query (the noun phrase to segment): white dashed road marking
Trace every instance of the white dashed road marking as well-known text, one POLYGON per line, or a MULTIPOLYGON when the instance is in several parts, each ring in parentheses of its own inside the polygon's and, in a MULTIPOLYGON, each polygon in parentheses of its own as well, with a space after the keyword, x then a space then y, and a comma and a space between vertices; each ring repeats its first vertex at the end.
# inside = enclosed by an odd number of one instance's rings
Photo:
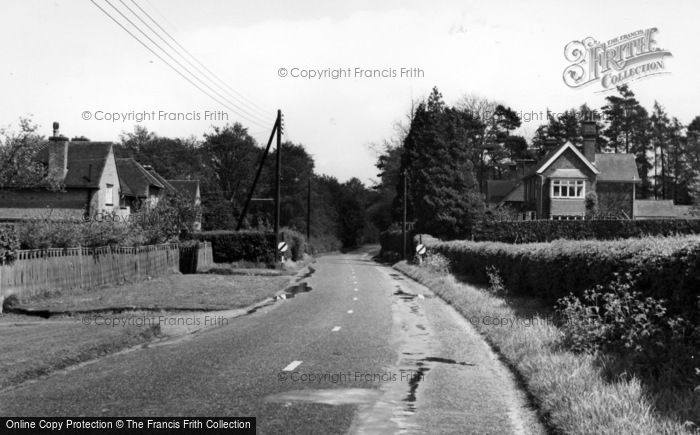
POLYGON ((291 371, 298 367, 302 362, 303 361, 293 361, 282 370, 285 371, 291 371))
POLYGON ((353 314, 354 311, 352 310, 348 310, 347 314, 348 313, 349 314, 353 314))
POLYGON ((332 330, 332 332, 336 332, 340 330, 342 328, 339 326, 335 326, 332 330))
POLYGON ((357 301, 358 299, 359 298, 355 297, 354 296, 353 301, 357 301))

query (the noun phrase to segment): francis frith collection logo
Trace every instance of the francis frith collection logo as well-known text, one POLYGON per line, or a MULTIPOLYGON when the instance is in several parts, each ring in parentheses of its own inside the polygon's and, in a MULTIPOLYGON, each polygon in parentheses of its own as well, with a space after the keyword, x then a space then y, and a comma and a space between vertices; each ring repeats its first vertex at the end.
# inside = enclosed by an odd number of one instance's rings
POLYGON ((664 58, 672 55, 669 51, 658 47, 655 38, 657 27, 628 33, 604 42, 600 42, 591 37, 568 43, 565 48, 565 56, 567 61, 572 63, 564 71, 563 78, 566 85, 572 88, 578 88, 598 82, 604 91, 611 90, 624 83, 653 75, 667 73, 664 58))

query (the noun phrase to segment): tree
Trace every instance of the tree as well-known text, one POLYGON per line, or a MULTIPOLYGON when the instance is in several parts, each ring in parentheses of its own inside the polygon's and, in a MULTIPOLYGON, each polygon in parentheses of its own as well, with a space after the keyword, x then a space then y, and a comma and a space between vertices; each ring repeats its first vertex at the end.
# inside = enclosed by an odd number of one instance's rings
POLYGON ((661 197, 666 200, 666 187, 667 179, 665 157, 665 153, 669 140, 670 121, 663 107, 655 100, 652 114, 650 121, 654 158, 653 166, 654 170, 654 179, 653 192, 654 198, 658 198, 659 194, 659 183, 661 188, 661 197), (657 155, 661 161, 657 162, 657 155), (658 172, 660 163, 660 175, 658 172))
POLYGON ((471 139, 474 143, 474 153, 472 153, 472 165, 474 168, 480 192, 484 194, 489 172, 493 173, 493 168, 490 163, 493 159, 492 153, 496 153, 498 147, 497 136, 498 128, 495 115, 496 109, 500 104, 498 102, 474 95, 465 95, 455 106, 460 110, 469 114, 480 121, 482 125, 482 129, 476 131, 471 139))
POLYGON ((640 106, 639 102, 634 98, 634 94, 626 84, 616 88, 620 96, 614 95, 606 97, 607 104, 602 109, 608 124, 603 133, 607 138, 612 149, 617 153, 623 150, 628 154, 632 130, 635 126, 640 106))
POLYGON ((218 210, 227 211, 233 214, 232 219, 238 219, 254 176, 262 151, 256 144, 255 140, 249 135, 247 129, 238 122, 232 125, 228 124, 223 127, 213 127, 213 131, 204 135, 204 141, 201 147, 203 168, 210 174, 210 185, 205 187, 203 191, 213 194, 204 206, 214 206, 213 204, 222 200, 230 203, 231 207, 215 206, 218 210))
POLYGON ((130 155, 138 154, 142 146, 154 140, 156 137, 155 133, 149 132, 147 128, 144 126, 136 124, 132 133, 124 132, 120 135, 120 141, 123 147, 127 152, 130 155))
POLYGON ((476 133, 483 130, 483 124, 470 113, 454 108, 446 107, 437 88, 434 88, 426 102, 420 104, 417 109, 404 145, 405 150, 402 168, 408 178, 411 212, 416 221, 416 228, 438 237, 458 238, 469 236, 473 222, 482 215, 484 207, 474 175, 472 158, 475 151, 473 138, 476 133))
POLYGON ((57 189, 62 187, 47 178, 47 167, 36 158, 38 152, 45 143, 45 138, 37 133, 38 127, 30 118, 19 117, 19 131, 13 130, 9 127, 0 129, 0 187, 27 187, 42 186, 57 189))
POLYGON ((633 92, 625 85, 616 87, 620 96, 613 95, 606 97, 607 103, 603 108, 603 112, 606 116, 607 126, 602 133, 608 140, 608 144, 616 153, 623 149, 625 153, 633 153, 642 183, 637 192, 641 198, 647 198, 650 192, 649 172, 652 167, 647 154, 651 151, 650 124, 648 112, 636 99, 633 92))

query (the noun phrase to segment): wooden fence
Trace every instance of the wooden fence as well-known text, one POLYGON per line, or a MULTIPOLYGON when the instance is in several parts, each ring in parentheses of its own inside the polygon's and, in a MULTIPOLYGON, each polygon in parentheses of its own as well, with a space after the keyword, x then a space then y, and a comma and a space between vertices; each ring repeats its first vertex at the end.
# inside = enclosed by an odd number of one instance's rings
MULTIPOLYGON (((26 298, 51 290, 66 290, 118 284, 127 281, 137 281, 178 271, 180 267, 180 253, 181 247, 177 244, 158 245, 135 247, 62 248, 17 251, 17 258, 12 264, 0 266, 0 301, 13 294, 22 299, 26 298)), ((198 262, 196 268, 209 266, 212 258, 211 244, 196 245, 198 262)))

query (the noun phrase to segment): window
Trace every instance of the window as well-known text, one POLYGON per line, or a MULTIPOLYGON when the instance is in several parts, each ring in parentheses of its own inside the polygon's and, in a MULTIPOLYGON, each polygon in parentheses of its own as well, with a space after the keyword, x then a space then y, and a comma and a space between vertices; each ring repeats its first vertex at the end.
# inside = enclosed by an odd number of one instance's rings
POLYGON ((551 198, 584 198, 585 194, 585 184, 584 180, 573 180, 559 179, 551 181, 551 198))
POLYGON ((577 215, 554 215, 550 217, 553 220, 583 220, 585 216, 577 215))
POLYGON ((105 205, 108 206, 112 206, 113 204, 113 186, 112 184, 108 184, 106 185, 105 196, 105 205))

